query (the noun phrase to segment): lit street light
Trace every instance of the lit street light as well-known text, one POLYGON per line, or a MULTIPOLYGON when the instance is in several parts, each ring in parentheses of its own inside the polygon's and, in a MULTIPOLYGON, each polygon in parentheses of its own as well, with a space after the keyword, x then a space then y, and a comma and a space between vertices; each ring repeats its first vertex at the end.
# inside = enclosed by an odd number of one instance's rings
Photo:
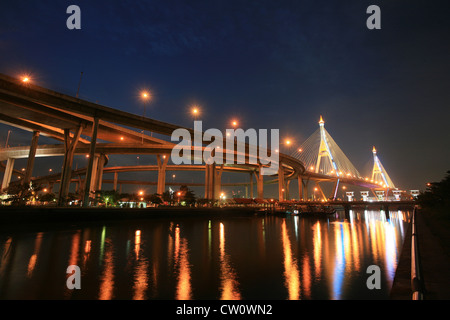
MULTIPOLYGON (((146 110, 146 106, 148 101, 149 102, 151 98, 151 94, 147 91, 145 90, 141 92, 141 99, 144 103, 143 119, 144 117, 145 119, 146 110)), ((142 130, 142 145, 144 141, 144 130, 142 130)))
POLYGON ((194 105, 191 110, 191 114, 193 115, 194 119, 194 121, 196 121, 198 116, 200 113, 199 107, 196 105, 194 105))

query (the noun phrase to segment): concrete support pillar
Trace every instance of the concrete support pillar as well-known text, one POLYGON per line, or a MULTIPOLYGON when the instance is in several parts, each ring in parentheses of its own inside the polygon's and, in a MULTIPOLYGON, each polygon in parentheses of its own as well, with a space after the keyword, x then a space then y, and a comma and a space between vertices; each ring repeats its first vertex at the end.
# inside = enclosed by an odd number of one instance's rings
POLYGON ((257 177, 257 196, 259 199, 263 199, 264 198, 263 185, 263 178, 264 176, 262 174, 262 166, 260 163, 259 168, 259 170, 256 177, 257 177))
POLYGON ((113 186, 113 190, 117 192, 118 175, 118 172, 114 172, 114 177, 113 186))
POLYGON ((290 185, 290 180, 285 180, 285 200, 290 200, 290 189, 289 191, 290 185))
POLYGON ((89 194, 93 197, 96 190, 97 184, 96 182, 97 180, 98 163, 99 163, 100 156, 99 154, 95 154, 93 158, 92 171, 92 173, 89 185, 90 185, 89 194))
POLYGON ((13 171, 14 164, 15 160, 14 158, 8 158, 4 174, 2 184, 1 190, 7 189, 10 183, 13 171))
POLYGON ((221 189, 221 178, 223 170, 223 164, 218 168, 215 167, 215 164, 213 164, 214 180, 213 182, 214 184, 213 200, 215 200, 220 199, 221 189))
POLYGON ((103 154, 101 154, 98 158, 97 168, 95 181, 94 186, 95 184, 95 191, 100 191, 102 188, 103 171, 107 158, 107 156, 103 154))
POLYGON ((214 187, 215 165, 213 164, 206 164, 205 167, 205 198, 211 200, 215 199, 214 198, 214 187))
POLYGON ((33 131, 33 135, 30 147, 28 159, 24 177, 21 182, 24 185, 29 183, 31 179, 34 165, 36 150, 37 150, 39 134, 40 134, 39 131, 33 131))
POLYGON ((158 172, 157 193, 162 195, 164 193, 165 189, 166 171, 166 167, 169 159, 169 155, 157 155, 158 172))
POLYGON ((72 169, 74 153, 79 139, 82 131, 82 126, 80 125, 75 132, 73 137, 71 138, 69 129, 64 129, 64 141, 65 149, 64 160, 61 175, 61 179, 59 192, 58 199, 58 205, 64 205, 66 201, 69 192, 70 184, 72 176, 72 169))
POLYGON ((209 185, 209 166, 207 163, 205 166, 205 193, 204 198, 207 199, 208 199, 209 185))
POLYGON ((250 175, 250 182, 249 186, 250 190, 250 198, 253 198, 254 196, 254 192, 253 188, 254 190, 253 181, 253 172, 251 172, 250 175))
POLYGON ((280 162, 278 172, 278 185, 279 197, 279 201, 284 201, 285 199, 285 185, 284 170, 282 165, 280 162))
POLYGON ((303 197, 303 180, 301 176, 298 176, 297 180, 298 182, 298 197, 299 201, 302 201, 303 197))
POLYGON ((89 157, 89 161, 86 173, 86 180, 85 178, 86 183, 84 191, 83 206, 84 207, 88 207, 89 205, 89 201, 91 186, 91 179, 93 172, 94 157, 95 153, 97 137, 97 134, 99 122, 99 118, 95 117, 94 120, 92 130, 90 148, 89 157))
POLYGON ((303 181, 303 198, 306 202, 308 199, 308 189, 309 179, 305 180, 307 181, 303 181))

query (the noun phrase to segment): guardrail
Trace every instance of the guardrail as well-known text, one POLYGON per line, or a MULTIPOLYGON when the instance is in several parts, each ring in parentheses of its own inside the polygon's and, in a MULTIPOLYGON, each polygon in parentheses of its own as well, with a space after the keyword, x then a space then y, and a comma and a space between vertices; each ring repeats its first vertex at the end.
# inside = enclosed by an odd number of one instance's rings
POLYGON ((412 296, 412 300, 423 300, 423 296, 422 279, 420 267, 419 254, 417 234, 416 218, 417 210, 417 206, 414 207, 412 218, 412 222, 411 257, 411 282, 412 296))

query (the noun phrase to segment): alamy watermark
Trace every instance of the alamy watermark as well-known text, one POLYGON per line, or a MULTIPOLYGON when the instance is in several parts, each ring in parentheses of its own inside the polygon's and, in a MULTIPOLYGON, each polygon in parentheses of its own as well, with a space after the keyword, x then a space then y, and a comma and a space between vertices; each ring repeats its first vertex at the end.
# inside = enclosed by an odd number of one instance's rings
POLYGON ((263 165, 261 172, 262 175, 271 175, 278 173, 279 163, 279 129, 270 129, 270 148, 269 145, 269 133, 267 129, 260 129, 258 130, 250 128, 245 131, 241 128, 237 129, 226 129, 224 136, 221 130, 213 128, 202 131, 202 121, 194 121, 194 126, 193 137, 189 130, 180 128, 173 131, 171 137, 171 141, 179 141, 177 145, 172 149, 171 158, 172 162, 177 165, 184 164, 200 164, 204 163, 209 164, 238 164, 263 165), (209 143, 205 148, 204 143, 209 143))
POLYGON ((79 266, 75 265, 69 265, 66 270, 66 274, 71 274, 67 277, 66 284, 67 288, 71 290, 76 289, 81 289, 81 271, 79 266))
MULTIPOLYGON (((69 30, 75 30, 73 29, 80 30, 81 28, 81 8, 77 5, 69 5, 66 10, 66 14, 70 14, 66 21, 66 25, 69 30)), ((379 6, 375 5, 371 5, 367 8, 366 13, 371 15, 367 19, 366 24, 367 28, 371 30, 377 29, 381 29, 381 11, 379 6)))
POLYGON ((381 289, 381 271, 379 266, 375 265, 370 265, 366 270, 367 275, 368 274, 372 274, 367 278, 366 284, 367 288, 371 290, 376 289, 381 289))

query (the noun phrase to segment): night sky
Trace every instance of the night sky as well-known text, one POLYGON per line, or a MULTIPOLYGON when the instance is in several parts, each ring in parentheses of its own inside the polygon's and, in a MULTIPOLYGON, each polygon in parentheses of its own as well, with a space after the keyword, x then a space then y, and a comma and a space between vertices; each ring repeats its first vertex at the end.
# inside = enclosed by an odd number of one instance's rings
MULTIPOLYGON (((28 73, 37 85, 75 96, 81 71, 83 75, 79 98, 142 115, 143 105, 138 96, 141 89, 151 90, 153 97, 145 115, 158 120, 193 127, 189 106, 197 103, 202 111, 203 127, 225 129, 233 117, 239 118, 242 128, 280 129, 281 137, 290 137, 299 145, 317 129, 320 114, 324 117, 325 127, 347 156, 364 176, 369 175, 372 165, 372 146, 376 146, 381 161, 396 185, 401 189, 423 189, 426 182, 441 180, 450 166, 450 38, 449 1, 314 0, 310 1, 261 0, 191 1, 84 1, 2 0, 0 4, 0 73, 18 77, 28 73), (70 30, 66 28, 67 6, 75 4, 81 8, 81 30, 70 30), (373 3, 381 8, 381 30, 368 30, 366 8, 373 3)), ((4 145, 8 129, 12 129, 9 146, 29 144, 31 133, 0 124, 0 144, 4 145)))

